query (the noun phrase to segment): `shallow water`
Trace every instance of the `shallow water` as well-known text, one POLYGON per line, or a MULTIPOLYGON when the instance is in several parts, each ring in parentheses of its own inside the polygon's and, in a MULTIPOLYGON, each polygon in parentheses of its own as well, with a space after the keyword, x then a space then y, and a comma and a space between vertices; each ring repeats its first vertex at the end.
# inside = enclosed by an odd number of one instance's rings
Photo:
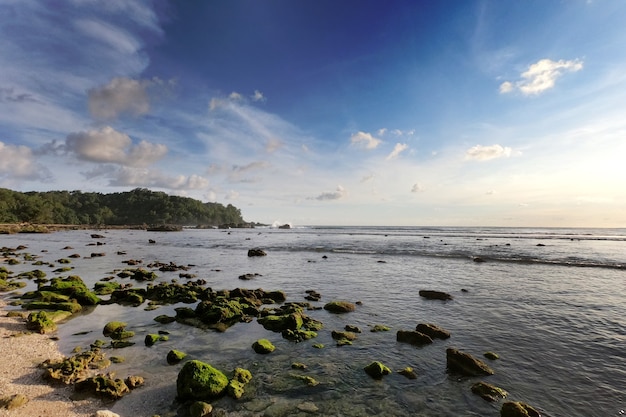
MULTIPOLYGON (((312 401, 322 415, 345 416, 379 415, 394 416, 498 416, 501 403, 490 404, 471 393, 470 386, 481 378, 462 378, 446 373, 445 351, 450 345, 479 357, 486 351, 498 352, 501 359, 489 363, 497 374, 483 379, 508 391, 510 400, 528 402, 547 416, 618 416, 626 410, 626 320, 622 308, 626 285, 626 230, 600 229, 402 228, 304 228, 287 230, 266 229, 208 230, 186 230, 174 233, 134 231, 101 231, 103 239, 92 239, 89 231, 60 232, 46 235, 12 235, 0 237, 0 246, 27 245, 26 252, 40 256, 41 261, 54 261, 78 252, 83 258, 72 260, 73 274, 80 276, 90 285, 124 267, 123 260, 136 259, 194 265, 190 270, 214 289, 256 288, 285 290, 289 301, 304 301, 305 291, 312 288, 322 294, 320 305, 335 298, 362 302, 355 312, 336 316, 323 310, 306 312, 326 325, 317 338, 296 345, 265 329, 256 322, 237 324, 223 333, 206 331, 176 323, 161 325, 152 320, 159 314, 173 314, 174 306, 163 306, 154 311, 105 304, 59 327, 60 345, 64 353, 102 337, 101 328, 112 319, 124 320, 135 333, 136 346, 109 352, 127 358, 125 362, 111 367, 118 375, 139 374, 146 378, 146 385, 109 407, 124 416, 149 416, 175 409, 175 379, 180 366, 167 366, 165 356, 170 349, 184 350, 191 358, 209 362, 229 374, 236 366, 250 369, 254 377, 242 400, 222 399, 213 404, 231 415, 254 416, 308 415, 297 407, 312 401), (421 348, 395 342, 396 330, 412 330, 420 322, 432 322, 452 332, 452 338, 421 348), (395 373, 375 382, 362 369, 376 359, 395 370, 411 365, 419 376, 413 381, 395 373), (329 332, 342 329, 348 323, 364 329, 352 346, 336 347, 329 332), (422 288, 450 292, 455 299, 447 302, 425 300, 417 295, 422 288), (270 355, 256 355, 250 346, 261 337, 270 339, 278 349, 270 355), (142 337, 158 330, 170 331, 170 340, 145 348, 142 337), (260 246, 269 253, 265 258, 247 258, 247 249, 260 246), (310 375, 321 383, 315 387, 308 387, 291 375, 310 375), (393 327, 391 332, 372 333, 367 330, 376 323, 393 327), (249 272, 262 274, 253 281, 239 281, 238 276, 249 272), (294 371, 289 366, 296 361, 309 365, 306 371, 294 371), (314 343, 325 343, 325 349, 312 348, 314 343), (100 252, 107 256, 90 258, 90 254, 100 252), (90 247, 98 240, 105 245, 90 247), (473 262, 477 256, 486 262, 473 262)), ((178 272, 157 272, 160 282, 178 278, 178 272)), ((17 273, 37 268, 24 262, 9 268, 17 273)))

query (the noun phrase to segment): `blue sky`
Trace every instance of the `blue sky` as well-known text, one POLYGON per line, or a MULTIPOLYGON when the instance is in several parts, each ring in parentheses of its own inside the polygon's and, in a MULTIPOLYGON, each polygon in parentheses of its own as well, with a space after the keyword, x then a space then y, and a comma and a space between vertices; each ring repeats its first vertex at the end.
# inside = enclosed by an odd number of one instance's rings
POLYGON ((328 0, 137 1, 129 0, 0 0, 0 186, 20 191, 77 190, 110 193, 139 187, 238 206, 247 220, 298 225, 426 225, 569 226, 626 227, 626 4, 621 0, 418 1, 328 0))

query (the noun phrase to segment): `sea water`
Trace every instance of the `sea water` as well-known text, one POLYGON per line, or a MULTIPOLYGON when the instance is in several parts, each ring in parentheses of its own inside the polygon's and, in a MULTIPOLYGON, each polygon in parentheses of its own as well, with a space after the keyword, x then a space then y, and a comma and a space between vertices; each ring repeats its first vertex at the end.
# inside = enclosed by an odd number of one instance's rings
MULTIPOLYGON (((230 374, 235 367, 248 368, 254 376, 241 400, 226 398, 213 402, 214 408, 236 416, 306 416, 316 409, 319 416, 499 416, 501 402, 489 403, 471 393, 470 386, 481 379, 509 391, 508 400, 527 402, 546 416, 619 416, 626 411, 626 319, 623 299, 626 294, 626 229, 561 229, 366 227, 307 227, 288 229, 184 230, 180 232, 148 232, 138 230, 73 231, 31 235, 7 235, 0 237, 0 246, 27 245, 26 251, 52 264, 47 277, 78 275, 90 286, 128 266, 121 261, 132 259, 143 260, 142 267, 154 261, 190 266, 189 271, 215 290, 240 288, 284 290, 288 301, 304 302, 305 290, 317 290, 323 298, 312 305, 321 306, 332 300, 360 301, 355 312, 338 315, 320 309, 305 312, 325 325, 316 338, 298 344, 287 340, 254 322, 236 324, 222 334, 176 323, 161 325, 152 320, 159 314, 174 315, 174 307, 195 305, 169 305, 147 312, 144 306, 98 305, 59 327, 60 349, 69 356, 75 346, 87 346, 96 339, 102 339, 102 328, 110 320, 124 320, 136 334, 133 347, 107 351, 109 356, 125 356, 125 362, 110 367, 120 378, 133 373, 144 376, 147 384, 107 407, 123 416, 175 415, 176 377, 181 365, 168 366, 164 358, 170 349, 179 349, 230 374), (489 362, 496 375, 480 378, 461 377, 447 372, 445 350, 451 346, 480 358, 487 351, 497 352, 501 359, 489 362), (453 337, 420 348, 395 341, 397 330, 413 330, 418 323, 433 323, 449 331, 453 337), (362 369, 372 361, 380 361, 395 371, 411 366, 418 376, 413 381, 395 372, 379 381, 371 379, 362 369), (352 345, 338 347, 329 334, 349 324, 363 329, 352 345), (277 348, 269 355, 257 355, 250 347, 258 338, 268 338, 277 348), (160 330, 169 332, 169 340, 150 347, 143 346, 144 335, 160 330), (444 291, 454 296, 452 301, 426 300, 417 294, 423 289, 444 291), (56 261, 74 253, 82 256, 71 261, 72 271, 55 274, 56 261), (294 375, 313 376, 320 384, 310 388, 294 375), (247 257, 250 247, 266 250, 266 257, 247 257), (376 323, 391 327, 389 332, 369 332, 376 323), (241 281, 238 276, 249 273, 260 274, 251 281, 241 281), (307 364, 307 370, 291 370, 293 361, 307 364), (94 240, 91 233, 98 233, 105 237, 94 240), (312 346, 319 343, 326 345, 322 350, 312 346)), ((158 272, 157 282, 186 281, 175 272, 158 272)), ((38 268, 27 262, 9 268, 16 273, 38 268)))

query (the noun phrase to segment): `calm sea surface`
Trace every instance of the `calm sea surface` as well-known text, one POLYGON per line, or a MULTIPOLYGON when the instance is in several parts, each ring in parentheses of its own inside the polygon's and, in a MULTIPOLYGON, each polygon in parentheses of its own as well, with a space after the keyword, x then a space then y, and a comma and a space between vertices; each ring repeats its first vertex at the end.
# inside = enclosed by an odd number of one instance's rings
MULTIPOLYGON (((245 396, 237 401, 225 397, 213 403, 214 407, 234 416, 305 416, 312 402, 323 416, 499 416, 501 403, 488 403, 469 391, 472 384, 480 379, 508 390, 510 400, 528 402, 547 416, 617 416, 626 414, 626 229, 398 228, 307 227, 288 230, 269 229, 199 230, 165 233, 138 231, 99 231, 105 238, 91 239, 91 231, 73 231, 48 234, 0 236, 0 246, 27 245, 26 251, 49 263, 77 252, 82 258, 72 259, 73 275, 79 275, 89 285, 126 267, 123 260, 140 259, 144 265, 154 261, 194 266, 188 271, 214 289, 255 288, 285 291, 289 301, 304 301, 305 291, 313 289, 323 294, 318 306, 335 299, 363 302, 354 313, 334 315, 322 310, 306 312, 326 325, 317 338, 297 344, 265 329, 256 322, 236 324, 221 334, 175 323, 161 325, 152 320, 159 314, 174 315, 174 308, 182 305, 163 306, 153 311, 116 305, 102 305, 62 325, 58 332, 62 351, 69 356, 76 345, 85 347, 102 336, 102 327, 110 320, 125 320, 136 334, 134 346, 107 353, 126 357, 126 362, 110 367, 117 375, 138 374, 146 377, 146 385, 108 407, 125 417, 175 414, 175 381, 180 365, 168 366, 164 358, 170 349, 183 350, 192 359, 207 361, 228 374, 236 367, 248 368, 254 376, 245 396), (496 374, 485 378, 462 378, 446 373, 445 349, 452 346, 478 357, 488 350, 499 354, 500 360, 489 362, 496 374), (396 330, 413 330, 418 323, 434 323, 451 332, 452 338, 419 348, 396 342, 396 330), (376 382, 364 373, 363 367, 377 359, 395 371, 411 365, 419 376, 412 381, 395 372, 376 382), (352 346, 337 347, 330 334, 332 330, 342 330, 346 324, 359 326, 363 331, 352 346), (278 349, 270 355, 257 355, 250 347, 258 338, 269 338, 278 349), (142 338, 161 329, 170 332, 169 341, 145 348, 142 338), (452 293, 453 301, 426 300, 417 294, 424 288, 452 293), (310 388, 293 375, 309 375, 321 383, 310 388), (248 248, 264 248, 267 257, 247 258, 248 248), (367 330, 375 324, 388 325, 392 331, 373 333, 367 330), (293 362, 304 362, 309 368, 301 372, 290 369, 293 362), (261 274, 252 281, 241 281, 238 276, 248 273, 261 274), (105 252, 105 257, 89 257, 93 252, 105 252), (312 348, 315 343, 324 343, 325 349, 312 348), (97 240, 105 245, 92 246, 97 240)), ((40 268, 25 262, 9 268, 16 273, 40 268)), ((157 272, 159 281, 178 279, 179 272, 157 272)))

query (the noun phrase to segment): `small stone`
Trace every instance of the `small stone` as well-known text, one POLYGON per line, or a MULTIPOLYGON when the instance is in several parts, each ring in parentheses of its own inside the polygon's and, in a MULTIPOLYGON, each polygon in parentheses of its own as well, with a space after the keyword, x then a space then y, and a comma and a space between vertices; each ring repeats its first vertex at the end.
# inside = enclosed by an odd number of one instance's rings
POLYGON ((204 417, 209 416, 212 412, 213 408, 211 404, 201 401, 197 401, 190 406, 189 413, 191 417, 204 417))
POLYGON ((495 360, 499 359, 499 355, 493 352, 488 351, 490 352, 484 352, 484 357, 491 360, 495 360))
POLYGON ((265 339, 258 339, 252 346, 255 352, 261 354, 267 354, 273 352, 275 349, 275 347, 269 340, 265 339))
POLYGON ((478 395, 485 400, 490 402, 494 402, 501 398, 505 398, 508 394, 505 390, 490 384, 481 381, 476 383, 472 385, 471 390, 474 394, 478 395))
POLYGON ((531 406, 522 402, 506 402, 502 405, 501 412, 501 417, 541 417, 541 414, 531 406))
POLYGON ((302 403, 297 406, 298 410, 307 413, 315 413, 319 411, 319 408, 312 402, 308 401, 303 403, 302 403))
POLYGON ((375 379, 382 379, 383 376, 391 373, 391 370, 386 366, 380 362, 375 361, 370 364, 364 368, 365 372, 370 376, 375 379))
POLYGON ((404 376, 409 379, 417 379, 417 375, 413 368, 407 366, 407 367, 403 369, 398 371, 398 373, 404 376))

